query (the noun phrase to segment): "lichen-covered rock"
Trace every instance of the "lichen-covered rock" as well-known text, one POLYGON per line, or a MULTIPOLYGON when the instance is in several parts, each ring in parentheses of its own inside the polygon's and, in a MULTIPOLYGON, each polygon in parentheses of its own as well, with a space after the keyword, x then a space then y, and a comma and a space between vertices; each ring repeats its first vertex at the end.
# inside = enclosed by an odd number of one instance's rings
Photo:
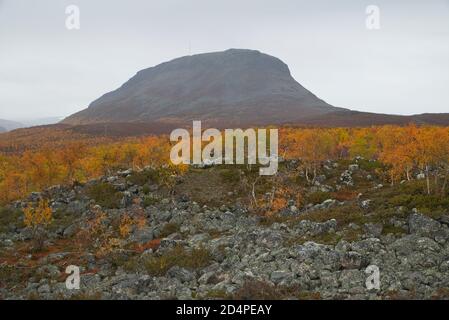
MULTIPOLYGON (((49 231, 47 244, 63 243, 67 246, 54 246, 47 252, 23 254, 16 247, 23 241, 30 241, 33 237, 31 230, 17 224, 6 227, 0 235, 1 253, 16 262, 17 268, 0 263, 2 279, 0 298, 20 298, 37 297, 43 299, 66 298, 137 299, 180 299, 229 298, 236 294, 244 296, 275 288, 284 294, 281 298, 296 298, 306 295, 328 299, 445 298, 444 290, 449 287, 449 220, 444 214, 437 220, 416 212, 405 216, 406 208, 398 209, 398 214, 383 221, 371 211, 375 201, 365 204, 358 199, 352 202, 360 213, 354 221, 345 221, 345 217, 337 216, 338 221, 326 216, 326 209, 337 210, 342 203, 332 199, 305 209, 291 200, 284 206, 287 213, 271 224, 259 216, 252 214, 239 204, 221 204, 214 207, 201 206, 183 193, 167 198, 155 195, 162 187, 143 188, 127 181, 132 171, 127 170, 110 177, 89 182, 73 189, 56 186, 49 191, 54 209, 65 211, 64 223, 49 231), (100 208, 93 199, 86 198, 82 189, 99 182, 115 184, 126 198, 119 209, 100 208), (70 264, 80 265, 80 290, 68 290, 65 284, 65 268, 70 264), (84 241, 80 232, 93 224, 101 231, 84 252, 79 252, 77 246, 84 241), (145 222, 143 226, 133 226, 123 235, 118 231, 125 216, 145 222), (366 282, 371 270, 379 270, 379 289, 367 288, 366 282), (92 219, 97 211, 104 213, 104 219, 96 224, 92 219), (22 267, 33 264, 32 272, 26 273, 22 267)), ((353 185, 352 175, 366 174, 353 166, 335 178, 340 185, 353 185)), ((311 190, 319 191, 331 178, 319 177, 320 185, 310 186, 311 190)), ((42 194, 32 194, 29 199, 36 200, 42 194)), ((328 170, 334 170, 333 163, 327 163, 328 170)))

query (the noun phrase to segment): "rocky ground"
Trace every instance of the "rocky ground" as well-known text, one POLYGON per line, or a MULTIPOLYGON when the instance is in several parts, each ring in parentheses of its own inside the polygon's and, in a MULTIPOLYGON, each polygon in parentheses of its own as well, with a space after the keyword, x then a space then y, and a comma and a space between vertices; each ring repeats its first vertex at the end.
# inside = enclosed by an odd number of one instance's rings
MULTIPOLYGON (((449 214, 433 218, 414 210, 401 209, 401 214, 390 216, 383 220, 370 219, 375 213, 367 211, 366 215, 350 221, 338 217, 323 219, 322 211, 347 204, 331 199, 299 209, 292 203, 279 215, 272 219, 250 213, 244 205, 230 204, 215 206, 200 205, 187 196, 163 197, 157 184, 141 186, 130 181, 131 170, 73 187, 55 186, 41 194, 33 193, 28 200, 15 203, 14 208, 21 208, 44 196, 49 198, 55 220, 47 229, 43 248, 34 251, 35 236, 15 218, 3 223, 0 235, 0 298, 7 299, 225 299, 435 299, 449 298, 449 214), (80 266, 80 289, 66 289, 67 265, 80 266), (378 266, 379 272, 380 288, 367 289, 367 266, 378 266), (92 193, 86 192, 96 185, 113 186, 113 196, 92 199, 92 193)), ((350 183, 353 167, 341 173, 339 184, 350 183)), ((355 200, 360 209, 371 205, 369 200, 355 200)), ((7 214, 15 217, 16 211, 10 208, 7 214)))

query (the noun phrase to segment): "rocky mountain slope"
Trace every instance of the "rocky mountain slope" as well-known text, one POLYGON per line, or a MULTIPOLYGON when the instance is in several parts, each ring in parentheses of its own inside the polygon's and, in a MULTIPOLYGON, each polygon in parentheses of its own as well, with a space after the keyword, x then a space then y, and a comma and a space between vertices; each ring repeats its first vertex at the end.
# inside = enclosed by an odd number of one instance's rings
POLYGON ((193 119, 228 125, 277 124, 312 116, 316 116, 341 109, 331 106, 318 98, 293 79, 286 64, 274 57, 252 50, 231 49, 226 51, 183 57, 141 71, 118 89, 108 93, 91 103, 88 108, 67 118, 63 122, 69 124, 79 124, 109 122, 143 122, 156 121, 182 123, 187 123, 193 119))
MULTIPOLYGON (((13 209, 3 213, 0 231, 0 298, 149 299, 220 299, 224 298, 245 299, 251 298, 270 299, 449 299, 449 216, 447 212, 432 217, 403 207, 392 208, 388 213, 377 208, 388 202, 384 188, 355 161, 346 168, 330 161, 327 176, 322 175, 308 191, 321 193, 351 185, 369 185, 364 195, 354 200, 325 199, 300 208, 293 200, 273 219, 250 213, 233 188, 220 190, 208 204, 201 204, 193 188, 189 188, 189 176, 177 177, 175 196, 166 193, 164 184, 158 182, 151 168, 138 173, 129 170, 74 186, 55 186, 41 193, 33 193, 27 200, 15 202, 14 207, 21 208, 43 197, 49 199, 55 219, 48 231, 43 251, 30 251, 32 236, 28 228, 24 228, 13 209), (78 265, 81 270, 80 290, 67 290, 65 268, 69 265, 78 265), (380 289, 366 289, 367 269, 372 264, 380 269, 380 289), (187 194, 179 190, 191 190, 187 194)), ((205 188, 218 168, 196 169, 191 182, 205 188)), ((214 181, 216 188, 229 187, 229 182, 222 185, 214 181)), ((227 170, 226 181, 230 178, 227 170)))

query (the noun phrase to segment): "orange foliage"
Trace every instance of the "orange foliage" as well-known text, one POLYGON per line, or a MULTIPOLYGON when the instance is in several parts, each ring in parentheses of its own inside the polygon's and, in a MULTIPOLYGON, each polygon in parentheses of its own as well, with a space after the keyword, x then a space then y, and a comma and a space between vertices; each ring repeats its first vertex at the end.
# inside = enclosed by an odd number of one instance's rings
POLYGON ((81 141, 69 140, 64 144, 60 139, 53 145, 47 141, 38 149, 34 144, 32 149, 20 152, 0 154, 0 204, 7 203, 25 196, 33 191, 39 191, 47 187, 57 184, 65 184, 77 181, 82 182, 102 175, 106 175, 118 170, 130 168, 141 169, 147 166, 158 166, 169 163, 170 143, 166 136, 152 137, 128 139, 123 139, 113 142, 100 139, 96 145, 93 140, 87 142, 81 141))
POLYGON ((437 185, 440 174, 444 176, 444 181, 440 191, 444 192, 449 174, 449 127, 417 126, 412 124, 404 127, 396 126, 386 126, 363 128, 348 128, 304 129, 287 128, 281 130, 280 152, 284 157, 299 159, 308 181, 309 174, 313 172, 313 180, 316 176, 316 172, 326 159, 335 159, 362 156, 368 159, 377 159, 387 166, 391 184, 403 178, 410 179, 412 170, 419 170, 425 174, 427 181, 427 192, 431 193, 430 179, 431 171, 434 176, 437 185))
MULTIPOLYGON (((0 135, 0 204, 4 204, 23 197, 33 191, 38 191, 55 184, 69 184, 75 181, 82 182, 103 175, 111 174, 115 171, 128 168, 141 169, 148 166, 170 165, 169 157, 171 145, 167 136, 152 136, 141 138, 125 138, 117 139, 89 136, 71 132, 64 127, 59 129, 43 127, 34 130, 32 136, 24 129, 0 135)), ((422 172, 426 175, 428 192, 444 192, 449 172, 449 127, 418 126, 410 125, 405 127, 393 126, 384 126, 364 128, 281 128, 279 132, 279 140, 280 155, 288 159, 300 159, 300 168, 305 174, 307 180, 313 183, 319 171, 328 159, 343 159, 362 155, 367 159, 377 159, 387 166, 389 179, 392 184, 403 179, 411 179, 413 170, 422 172), (432 186, 429 178, 433 175, 436 182, 432 186), (444 176, 442 184, 437 182, 440 176, 444 176)), ((185 170, 186 166, 177 169, 185 170)))

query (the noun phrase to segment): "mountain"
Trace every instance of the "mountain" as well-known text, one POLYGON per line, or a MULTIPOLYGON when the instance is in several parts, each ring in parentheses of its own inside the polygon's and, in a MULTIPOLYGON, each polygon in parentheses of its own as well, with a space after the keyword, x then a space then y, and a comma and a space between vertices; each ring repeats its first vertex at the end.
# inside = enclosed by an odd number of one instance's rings
POLYGON ((62 121, 63 124, 75 125, 74 131, 122 135, 125 131, 129 134, 166 132, 173 128, 191 125, 191 120, 201 120, 207 125, 219 128, 229 127, 263 125, 341 126, 402 125, 410 123, 436 125, 449 125, 449 114, 427 114, 407 116, 361 112, 332 106, 317 97, 298 83, 291 75, 288 66, 277 58, 254 50, 238 49, 230 49, 223 52, 208 53, 178 58, 141 71, 116 90, 107 93, 91 103, 88 108, 70 116, 62 121), (103 124, 107 124, 106 131, 103 124))
POLYGON ((108 93, 91 103, 88 108, 65 119, 63 123, 74 125, 110 122, 140 122, 191 123, 191 120, 199 120, 220 126, 227 126, 263 124, 278 124, 345 110, 331 106, 300 85, 291 75, 288 66, 279 59, 255 50, 231 49, 226 51, 182 57, 141 71, 116 90, 108 93))
MULTIPOLYGON (((14 121, 0 119, 0 127, 6 131, 14 130, 15 129, 24 127, 25 126, 21 123, 14 121)), ((2 132, 1 128, 0 131, 1 132, 2 132)))
POLYGON ((0 133, 8 131, 5 129, 6 128, 0 127, 0 128, 0 133))

